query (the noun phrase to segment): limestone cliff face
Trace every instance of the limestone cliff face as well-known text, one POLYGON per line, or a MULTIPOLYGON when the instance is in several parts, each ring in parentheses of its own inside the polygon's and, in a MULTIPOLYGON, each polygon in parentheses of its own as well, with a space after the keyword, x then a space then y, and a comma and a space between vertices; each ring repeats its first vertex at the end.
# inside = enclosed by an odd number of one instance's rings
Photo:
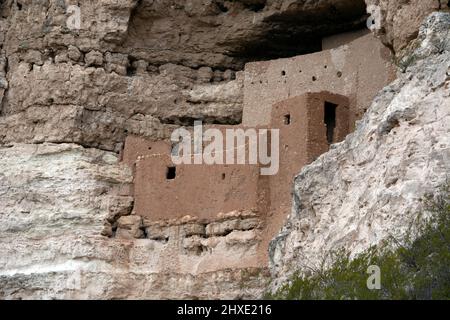
POLYGON ((415 50, 409 54, 409 64, 397 80, 380 92, 353 134, 349 135, 344 142, 333 146, 332 150, 307 167, 296 177, 292 212, 280 234, 272 241, 270 249, 272 274, 275 280, 274 287, 278 286, 296 271, 318 266, 329 251, 344 247, 356 253, 391 236, 399 238, 406 232, 411 221, 420 212, 422 196, 434 192, 445 183, 450 171, 450 14, 436 13, 431 15, 421 27, 418 39, 414 43, 415 50))
POLYGON ((373 6, 373 16, 379 19, 378 24, 379 27, 374 29, 375 33, 379 36, 383 43, 389 47, 399 55, 405 54, 402 52, 408 45, 413 40, 417 37, 419 28, 425 18, 431 13, 435 11, 444 10, 449 8, 448 1, 442 0, 412 0, 408 1, 388 0, 366 0, 368 7, 373 6))
POLYGON ((22 142, 27 143, 72 143, 117 152, 122 148, 125 137, 130 134, 153 138, 166 138, 171 125, 192 124, 194 119, 202 119, 207 123, 239 123, 242 116, 242 80, 238 73, 248 61, 300 54, 317 50, 324 35, 352 29, 365 23, 365 9, 363 0, 350 0, 306 2, 288 1, 187 1, 117 0, 95 1, 50 0, 45 2, 4 0, 0 2, 0 116, 0 143, 22 142), (69 5, 79 5, 80 23, 76 30, 69 28, 68 21, 74 17, 69 9, 69 5))
MULTIPOLYGON (((237 231, 229 233, 228 226, 237 220, 237 215, 223 216, 220 221, 206 226, 209 236, 205 239, 196 236, 196 223, 188 219, 162 224, 154 223, 147 227, 151 229, 152 239, 134 239, 123 234, 114 240, 102 235, 106 221, 120 217, 121 229, 124 233, 127 226, 126 216, 129 220, 138 217, 130 215, 134 199, 128 195, 132 180, 131 170, 127 166, 118 164, 118 158, 116 154, 95 149, 88 149, 72 144, 37 144, 15 144, 12 148, 0 148, 0 204, 0 297, 11 299, 144 299, 215 298, 226 299, 253 298, 261 295, 267 283, 268 271, 255 268, 240 269, 241 262, 251 258, 256 246, 254 231, 237 231), (234 268, 223 269, 219 267, 225 258, 229 266, 234 258, 234 268), (207 255, 202 252, 214 249, 214 253, 207 255)), ((247 216, 247 224, 256 221, 247 216)))
MULTIPOLYGON (((0 0, 0 298, 83 299, 170 298, 259 298, 267 286, 269 275, 266 268, 240 268, 240 262, 255 255, 259 220, 249 212, 220 215, 215 221, 199 222, 188 217, 179 220, 147 223, 133 215, 133 171, 121 164, 119 155, 126 137, 132 135, 154 139, 166 139, 174 128, 202 119, 207 123, 232 124, 241 123, 243 98, 243 67, 246 62, 293 56, 320 50, 321 37, 358 28, 367 24, 364 0, 324 0, 312 1, 250 0, 229 1, 77 0, 0 0), (78 5, 82 11, 80 27, 74 30, 67 27, 70 5, 78 5), (134 234, 150 231, 158 236, 135 239, 134 234), (108 238, 118 223, 120 237, 108 238), (220 268, 224 258, 232 268, 220 268), (205 237, 198 235, 198 228, 207 230, 205 237)), ((296 181, 294 210, 281 234, 272 244, 272 274, 282 280, 298 267, 302 256, 312 257, 317 250, 340 243, 356 251, 383 238, 388 233, 399 231, 418 207, 420 195, 440 184, 448 171, 448 62, 448 16, 434 15, 421 32, 415 59, 402 60, 402 65, 409 68, 398 81, 381 92, 355 134, 302 172, 296 181)), ((425 14, 417 8, 434 10, 436 1, 422 7, 407 3, 398 7, 391 1, 366 0, 380 5, 384 13, 383 29, 377 32, 391 49, 404 48, 416 34, 400 31, 396 23, 413 15, 421 21, 425 14)))
POLYGON ((241 122, 243 98, 243 67, 246 62, 295 55, 319 50, 323 36, 365 25, 364 0, 278 1, 253 1, 104 0, 61 1, 3 0, 0 4, 0 219, 0 298, 252 298, 261 296, 269 277, 265 268, 240 268, 240 263, 255 256, 257 239, 254 229, 260 224, 251 213, 230 213, 211 222, 184 220, 147 223, 132 215, 132 171, 119 164, 119 154, 128 135, 164 140, 178 125, 191 125, 194 119, 202 119, 206 123, 233 124, 241 122), (74 29, 67 22, 74 17, 73 4, 80 8, 80 25, 74 29), (111 240, 112 226, 119 227, 119 236, 111 240), (146 233, 150 230, 151 236, 137 240, 133 235, 146 233), (207 230, 206 237, 198 236, 198 228, 207 230), (221 262, 224 258, 232 269, 224 269, 221 262))

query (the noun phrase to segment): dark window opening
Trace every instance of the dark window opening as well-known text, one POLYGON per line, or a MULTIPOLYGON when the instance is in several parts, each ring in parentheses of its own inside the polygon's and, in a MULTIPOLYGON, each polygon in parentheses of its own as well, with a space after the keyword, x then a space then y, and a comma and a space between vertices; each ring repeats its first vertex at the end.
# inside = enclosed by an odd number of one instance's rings
POLYGON ((284 76, 286 75, 286 71, 283 70, 281 73, 283 77, 284 76))
POLYGON ((325 102, 324 111, 324 122, 326 126, 327 130, 327 140, 328 144, 332 144, 334 141, 334 136, 336 125, 336 111, 337 105, 329 102, 325 102))
POLYGON ((130 77, 135 76, 137 71, 136 66, 134 63, 136 60, 135 58, 131 57, 129 57, 129 62, 126 71, 127 72, 127 76, 130 77))
POLYGON ((167 169, 166 176, 167 180, 171 180, 175 179, 176 175, 176 167, 168 167, 167 169))
POLYGON ((218 2, 216 3, 219 9, 222 13, 225 13, 229 11, 229 9, 224 5, 226 4, 218 2))
POLYGON ((224 173, 222 173, 222 180, 225 180, 226 176, 226 174, 224 173))
POLYGON ((286 125, 290 125, 291 123, 291 118, 290 114, 288 114, 284 116, 284 124, 286 125))
POLYGON ((135 76, 136 74, 136 68, 133 66, 131 65, 127 67, 127 76, 130 77, 135 76))
POLYGON ((17 7, 19 11, 21 11, 23 6, 22 5, 21 3, 17 2, 17 7))

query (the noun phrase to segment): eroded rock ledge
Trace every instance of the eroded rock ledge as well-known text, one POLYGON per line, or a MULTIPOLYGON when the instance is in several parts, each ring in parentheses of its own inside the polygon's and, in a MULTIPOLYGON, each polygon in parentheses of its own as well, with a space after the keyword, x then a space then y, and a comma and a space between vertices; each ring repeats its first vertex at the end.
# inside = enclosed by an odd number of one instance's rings
POLYGON ((40 2, 28 0, 1 2, 0 10, 0 144, 21 143, 73 143, 119 153, 126 136, 131 134, 156 139, 166 138, 175 125, 191 125, 195 119, 202 119, 205 123, 236 124, 242 121, 242 76, 236 73, 249 61, 288 56, 321 50, 321 38, 327 35, 364 26, 366 13, 363 0, 350 0, 306 2, 292 1, 181 1, 173 0, 155 1, 149 0, 65 1, 55 0, 40 2), (69 29, 66 23, 69 16, 68 5, 78 5, 81 10, 81 24, 78 30, 69 29))

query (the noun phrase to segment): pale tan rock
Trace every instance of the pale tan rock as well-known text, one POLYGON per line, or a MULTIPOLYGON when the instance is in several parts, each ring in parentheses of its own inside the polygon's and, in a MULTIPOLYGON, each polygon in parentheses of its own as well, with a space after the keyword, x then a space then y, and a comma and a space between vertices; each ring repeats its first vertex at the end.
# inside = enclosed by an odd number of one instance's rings
POLYGON ((102 66, 103 64, 103 55, 101 52, 97 51, 91 51, 85 55, 85 60, 86 66, 102 66))
POLYGON ((28 63, 39 65, 43 65, 44 61, 43 59, 43 55, 39 51, 35 50, 31 50, 27 52, 23 58, 24 61, 28 63))
POLYGON ((252 243, 256 243, 258 239, 257 235, 256 230, 250 230, 248 231, 234 231, 229 234, 226 238, 226 241, 227 245, 233 246, 240 245, 245 245, 247 246, 252 243))
POLYGON ((117 221, 118 225, 118 227, 127 229, 138 228, 142 226, 142 217, 134 215, 127 215, 129 216, 124 216, 120 217, 117 221))
POLYGON ((113 229, 111 224, 106 224, 103 229, 101 233, 101 235, 108 237, 112 237, 114 234, 113 229))
POLYGON ((0 119, 0 130, 3 143, 14 142, 58 142, 79 143, 83 145, 119 152, 126 136, 130 134, 161 139, 168 138, 174 126, 162 124, 160 118, 164 121, 174 121, 179 118, 192 118, 201 114, 209 118, 228 119, 233 122, 238 122, 241 117, 242 103, 242 82, 237 80, 218 85, 199 88, 192 91, 182 89, 190 86, 193 81, 188 76, 178 77, 176 73, 168 73, 156 76, 144 73, 132 78, 125 76, 127 66, 118 63, 125 63, 125 57, 107 55, 105 68, 85 68, 79 64, 59 63, 47 63, 42 66, 35 66, 32 70, 27 63, 10 63, 9 77, 12 89, 6 92, 8 98, 3 106, 3 115, 0 119))
POLYGON ((206 225, 206 236, 223 236, 228 234, 236 230, 248 230, 258 228, 261 224, 261 220, 257 218, 250 219, 240 219, 226 220, 222 222, 216 222, 206 225))
POLYGON ((134 68, 137 75, 143 75, 147 74, 147 70, 149 63, 144 60, 140 60, 133 62, 133 68, 134 68))
POLYGON ((205 225, 201 224, 186 224, 181 227, 181 232, 187 237, 194 236, 205 236, 205 225))
POLYGON ((82 59, 82 54, 78 48, 72 45, 71 44, 68 48, 68 52, 67 54, 69 59, 70 59, 76 62, 80 61, 81 57, 82 59))
MULTIPOLYGON (((166 227, 168 239, 136 239, 134 233, 142 218, 131 215, 121 217, 114 226, 120 237, 110 238, 113 225, 104 223, 116 207, 129 212, 132 208, 125 209, 126 204, 131 205, 117 190, 133 181, 131 169, 119 164, 118 156, 112 153, 70 144, 18 144, 0 148, 1 170, 0 178, 0 297, 14 299, 24 298, 43 299, 99 299, 188 298, 255 298, 262 295, 269 276, 265 269, 248 263, 256 256, 256 246, 254 242, 227 245, 225 238, 203 239, 195 243, 207 249, 199 256, 196 251, 183 248, 185 236, 183 224, 166 227), (223 269, 224 260, 231 269, 223 269), (251 265, 242 269, 242 265, 251 265)), ((186 228, 192 230, 194 217, 188 217, 186 228)))
POLYGON ((227 69, 229 70, 227 70, 223 73, 223 77, 225 81, 227 81, 234 80, 236 76, 235 72, 232 72, 234 71, 227 69))
POLYGON ((401 51, 417 36, 419 28, 425 18, 431 13, 438 10, 448 8, 448 4, 441 5, 440 1, 432 0, 414 0, 408 1, 386 0, 365 0, 368 6, 377 6, 380 10, 380 17, 379 28, 374 31, 388 47, 392 48, 398 55, 401 55, 401 51))
MULTIPOLYGON (((167 139, 173 125, 192 125, 192 119, 205 119, 209 122, 236 124, 241 122, 243 96, 241 80, 234 81, 234 75, 251 57, 248 51, 275 28, 279 34, 283 29, 291 30, 291 15, 298 13, 310 15, 312 21, 334 6, 339 15, 354 23, 364 14, 363 0, 356 4, 350 0, 321 0, 319 5, 275 1, 262 4, 232 2, 225 4, 231 14, 225 13, 220 5, 212 2, 207 5, 195 1, 180 5, 174 0, 146 3, 135 0, 79 1, 83 19, 79 30, 70 30, 67 26, 67 12, 58 0, 51 0, 44 3, 25 2, 21 11, 15 5, 3 4, 0 21, 3 49, 8 57, 9 73, 3 83, 10 82, 12 90, 4 92, 0 130, 1 143, 21 142, 26 143, 57 142, 75 143, 110 151, 119 152, 127 135, 132 134, 146 137, 167 139), (42 53, 42 58, 28 60, 41 68, 35 68, 21 61, 18 52, 22 55, 42 53), (268 23, 271 17, 277 17, 278 23, 268 23)), ((338 26, 346 29, 349 23, 334 19, 332 25, 299 24, 298 32, 333 30, 338 26)), ((310 50, 311 44, 306 43, 299 53, 310 50)), ((274 40, 274 51, 284 49, 274 40)))
POLYGON ((135 239, 143 238, 144 234, 142 227, 142 217, 134 215, 130 215, 126 216, 121 216, 117 221, 117 227, 116 236, 117 238, 130 239, 137 238, 135 239))
MULTIPOLYGON (((227 124, 241 122, 243 97, 242 67, 246 61, 284 56, 319 50, 309 39, 338 30, 344 31, 360 24, 364 13, 364 0, 272 1, 146 1, 128 0, 78 1, 83 16, 80 31, 67 28, 67 9, 60 0, 20 1, 22 11, 14 1, 0 1, 0 297, 10 299, 242 299, 261 298, 270 277, 257 258, 260 242, 261 224, 256 213, 224 212, 211 221, 200 221, 194 214, 174 221, 156 222, 141 221, 133 215, 132 174, 131 169, 118 164, 125 137, 130 134, 157 139, 166 139, 177 125, 190 125, 193 118, 227 124), (285 33, 303 41, 285 47, 285 33), (276 36, 266 42, 267 34, 276 36), (336 16, 330 17, 331 10, 336 10, 336 16)), ((408 31, 396 23, 429 8, 416 2, 406 3, 400 7, 389 5, 385 43, 400 47, 418 30, 408 31)), ((354 177, 376 173, 381 177, 374 185, 402 186, 400 190, 414 199, 418 177, 407 183, 393 166, 384 174, 369 166, 359 171, 353 168, 342 170, 341 180, 351 183, 354 177)), ((338 220, 322 214, 318 222, 306 214, 300 225, 302 232, 317 230, 323 233, 338 220)), ((369 124, 370 128, 379 128, 386 136, 395 117, 408 116, 408 112, 393 113, 388 119, 373 116, 381 125, 369 124)), ((406 84, 391 107, 396 109, 420 87, 406 84)), ((422 125, 427 131, 441 133, 423 106, 418 105, 428 123, 422 125)), ((376 147, 364 140, 360 145, 356 157, 370 153, 376 147)), ((326 194, 335 199, 347 199, 344 183, 340 192, 326 189, 326 194)), ((424 144, 423 159, 432 153, 418 129, 416 141, 424 144)), ((411 207, 407 198, 406 205, 398 201, 389 207, 396 213, 411 207)), ((330 242, 313 233, 312 248, 330 242)), ((353 227, 354 211, 352 216, 342 215, 341 224, 353 227)), ((319 206, 319 215, 325 210, 318 198, 304 200, 319 206)), ((361 240, 354 245, 366 244, 368 231, 360 230, 361 240)), ((436 90, 435 96, 427 96, 427 102, 442 101, 438 96, 442 90, 436 90)), ((447 68, 429 81, 438 85, 447 68)), ((401 159, 399 154, 376 148, 381 156, 388 154, 401 159)), ((293 260, 276 257, 274 261, 283 261, 287 270, 293 260)), ((376 209, 375 193, 368 191, 368 198, 376 209)), ((376 237, 387 229, 379 225, 374 227, 376 237)), ((315 178, 328 181, 320 169, 315 178)), ((401 143, 383 143, 401 149, 401 143)), ((383 193, 381 199, 390 199, 390 193, 383 193)), ((292 253, 297 244, 288 242, 292 253)), ((353 206, 357 201, 350 196, 349 204, 353 206)), ((399 137, 408 137, 405 132, 399 130, 399 137)), ((386 221, 396 222, 396 215, 386 221)))
POLYGON ((146 233, 148 238, 154 240, 160 240, 165 241, 170 238, 169 237, 171 232, 170 231, 170 227, 163 226, 158 225, 154 225, 146 227, 146 233))
POLYGON ((118 75, 125 76, 127 75, 127 69, 129 65, 129 60, 127 55, 118 53, 113 53, 107 52, 105 55, 105 63, 106 61, 105 70, 108 72, 114 72, 118 74, 118 75))
POLYGON ((198 71, 198 72, 197 76, 200 81, 203 82, 207 83, 211 81, 213 77, 213 72, 211 68, 209 67, 201 67, 198 71))
POLYGON ((59 54, 55 56, 55 63, 65 63, 69 62, 70 59, 69 58, 67 52, 65 52, 60 54, 59 54))

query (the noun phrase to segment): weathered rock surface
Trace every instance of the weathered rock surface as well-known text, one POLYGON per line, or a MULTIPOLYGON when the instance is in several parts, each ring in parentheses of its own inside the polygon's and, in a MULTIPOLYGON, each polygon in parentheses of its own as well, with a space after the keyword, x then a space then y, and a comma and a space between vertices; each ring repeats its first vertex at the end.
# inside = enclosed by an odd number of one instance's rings
POLYGON ((413 40, 417 37, 419 28, 425 18, 432 12, 440 10, 448 10, 450 7, 448 1, 442 0, 411 0, 407 1, 389 0, 366 0, 367 6, 378 6, 380 10, 379 15, 375 12, 374 18, 381 18, 377 23, 380 28, 373 29, 384 43, 398 54, 401 54, 402 50, 413 40))
POLYGON ((322 36, 355 28, 365 22, 364 2, 349 0, 291 1, 269 0, 248 1, 104 0, 60 1, 0 0, 0 200, 0 297, 11 298, 250 298, 261 296, 267 275, 263 268, 240 268, 254 259, 260 242, 261 221, 257 216, 232 213, 223 215, 212 221, 185 220, 160 224, 146 221, 132 214, 132 176, 130 171, 117 163, 126 136, 133 135, 164 140, 176 126, 192 124, 194 119, 202 119, 207 123, 235 124, 241 122, 243 98, 242 68, 245 62, 297 54, 319 50, 322 36), (80 8, 80 26, 75 29, 68 22, 76 17, 72 5, 80 8), (224 260, 232 269, 223 270, 224 260))
MULTIPOLYGON (((103 270, 88 272, 83 270, 90 266, 82 262, 61 266, 57 265, 53 268, 33 272, 33 274, 17 274, 13 276, 0 276, 0 293, 1 297, 32 299, 52 299, 56 298, 63 299, 170 299, 174 300, 187 299, 250 299, 261 296, 262 292, 261 288, 267 282, 268 272, 263 272, 259 269, 230 269, 196 275, 189 274, 140 272, 129 268, 123 268, 113 265, 103 270)), ((127 255, 132 247, 126 246, 109 253, 109 255, 127 255)), ((105 245, 101 243, 96 243, 99 247, 105 245)))
MULTIPOLYGON (((56 63, 48 59, 40 65, 35 62, 37 58, 26 56, 16 62, 10 56, 8 77, 9 88, 5 96, 0 123, 0 141, 4 143, 17 142, 56 142, 77 143, 82 145, 118 152, 121 148, 125 137, 130 134, 161 139, 167 138, 174 124, 189 124, 192 119, 203 119, 207 122, 239 122, 242 114, 242 82, 240 78, 230 81, 204 84, 195 82, 196 72, 188 68, 175 65, 166 65, 159 67, 157 75, 147 72, 130 76, 117 74, 109 64, 109 55, 105 55, 105 66, 98 65, 102 60, 97 52, 87 58, 90 67, 81 66, 75 61, 56 63)), ((0 72, 0 81, 5 80, 0 72)), ((8 87, 7 83, 2 87, 8 87)))
MULTIPOLYGON (((264 291, 268 278, 267 269, 253 265, 261 239, 261 219, 251 213, 227 213, 212 221, 200 221, 190 217, 176 221, 150 222, 133 215, 132 171, 119 163, 118 155, 128 134, 164 140, 176 126, 192 124, 194 119, 202 119, 207 123, 235 124, 241 122, 243 98, 242 67, 248 61, 287 57, 320 50, 322 37, 363 26, 366 20, 364 0, 326 0, 310 1, 288 0, 191 1, 167 0, 72 0, 3 0, 0 7, 0 298, 88 299, 167 298, 213 298, 217 299, 258 298, 264 291), (68 28, 69 5, 79 5, 81 12, 80 29, 68 28)), ((381 239, 390 232, 401 233, 406 223, 420 205, 420 196, 438 186, 448 170, 449 52, 444 32, 449 20, 444 16, 436 16, 422 32, 420 45, 411 59, 401 60, 406 72, 402 78, 380 94, 356 133, 304 171, 296 180, 294 211, 282 233, 272 244, 272 272, 281 281, 302 263, 313 262, 320 252, 343 244, 355 252, 381 239)), ((387 45, 396 50, 405 49, 416 34, 419 21, 443 1, 410 1, 366 0, 381 6, 384 14, 379 34, 387 45)))
POLYGON ((143 0, 107 1, 84 0, 17 1, 7 0, 0 4, 0 144, 53 142, 60 143, 72 143, 117 152, 122 148, 125 137, 130 134, 157 139, 165 139, 174 125, 192 125, 194 119, 202 119, 207 123, 237 124, 242 120, 242 76, 236 74, 246 62, 257 59, 285 56, 320 50, 322 36, 351 29, 365 23, 364 0, 314 1, 213 1, 143 0), (79 7, 80 25, 75 28, 70 22, 77 17, 73 10, 73 4, 79 7), (7 58, 7 68, 1 63, 7 58))
POLYGON ((135 60, 144 60, 152 64, 161 65, 169 63, 180 64, 195 68, 202 67, 241 69, 244 62, 256 55, 270 58, 274 54, 291 56, 315 49, 320 37, 329 34, 345 31, 365 22, 365 8, 363 0, 335 0, 303 1, 259 0, 255 1, 241 0, 237 1, 211 0, 206 1, 194 0, 187 1, 171 0, 156 1, 150 0, 128 0, 120 1, 114 0, 96 1, 92 0, 72 1, 53 0, 42 2, 24 0, 17 4, 12 0, 6 0, 2 7, 2 15, 9 18, 10 27, 5 37, 5 49, 9 55, 22 50, 32 50, 59 49, 72 45, 84 52, 93 50, 126 53, 132 53, 135 60), (67 22, 72 15, 68 7, 75 4, 80 6, 81 19, 80 29, 71 29, 67 22), (286 41, 293 38, 302 42, 286 41), (266 52, 259 52, 263 47, 266 52))
POLYGON ((159 227, 164 236, 158 236, 154 233, 156 222, 150 226, 139 217, 131 214, 134 199, 130 195, 131 171, 127 166, 118 164, 118 157, 113 153, 92 149, 88 149, 72 144, 17 144, 9 148, 0 148, 0 204, 0 298, 82 299, 209 298, 231 299, 260 297, 268 280, 267 269, 256 267, 240 268, 241 263, 254 260, 259 239, 253 217, 232 214, 224 220, 220 216, 214 225, 223 225, 222 229, 229 227, 228 220, 234 221, 241 216, 243 222, 234 229, 227 229, 228 233, 203 238, 206 223, 201 223, 188 219, 164 223, 159 227), (224 258, 230 268, 224 269, 224 258), (110 234, 104 230, 109 226, 110 234))
POLYGON ((409 54, 409 66, 400 78, 380 92, 355 132, 347 137, 345 141, 333 146, 332 150, 304 169, 295 179, 294 200, 292 212, 279 236, 272 241, 270 250, 272 275, 276 280, 275 287, 284 281, 296 271, 317 266, 329 251, 344 247, 354 253, 378 243, 389 236, 400 237, 406 232, 411 221, 421 209, 423 196, 428 193, 434 193, 444 184, 450 172, 450 37, 450 14, 436 13, 430 16, 420 30, 419 37, 415 44, 416 50, 409 54))
POLYGON ((341 0, 335 1, 325 0, 313 1, 249 0, 229 1, 220 0, 212 1, 182 1, 170 0, 157 2, 145 0, 141 2, 131 19, 128 38, 124 42, 135 49, 136 55, 140 58, 158 63, 174 62, 192 67, 205 66, 223 68, 242 69, 243 63, 252 60, 267 59, 284 56, 291 56, 320 49, 320 38, 325 35, 346 30, 364 22, 364 2, 359 0, 341 0), (154 21, 150 25, 147 21, 154 21))

